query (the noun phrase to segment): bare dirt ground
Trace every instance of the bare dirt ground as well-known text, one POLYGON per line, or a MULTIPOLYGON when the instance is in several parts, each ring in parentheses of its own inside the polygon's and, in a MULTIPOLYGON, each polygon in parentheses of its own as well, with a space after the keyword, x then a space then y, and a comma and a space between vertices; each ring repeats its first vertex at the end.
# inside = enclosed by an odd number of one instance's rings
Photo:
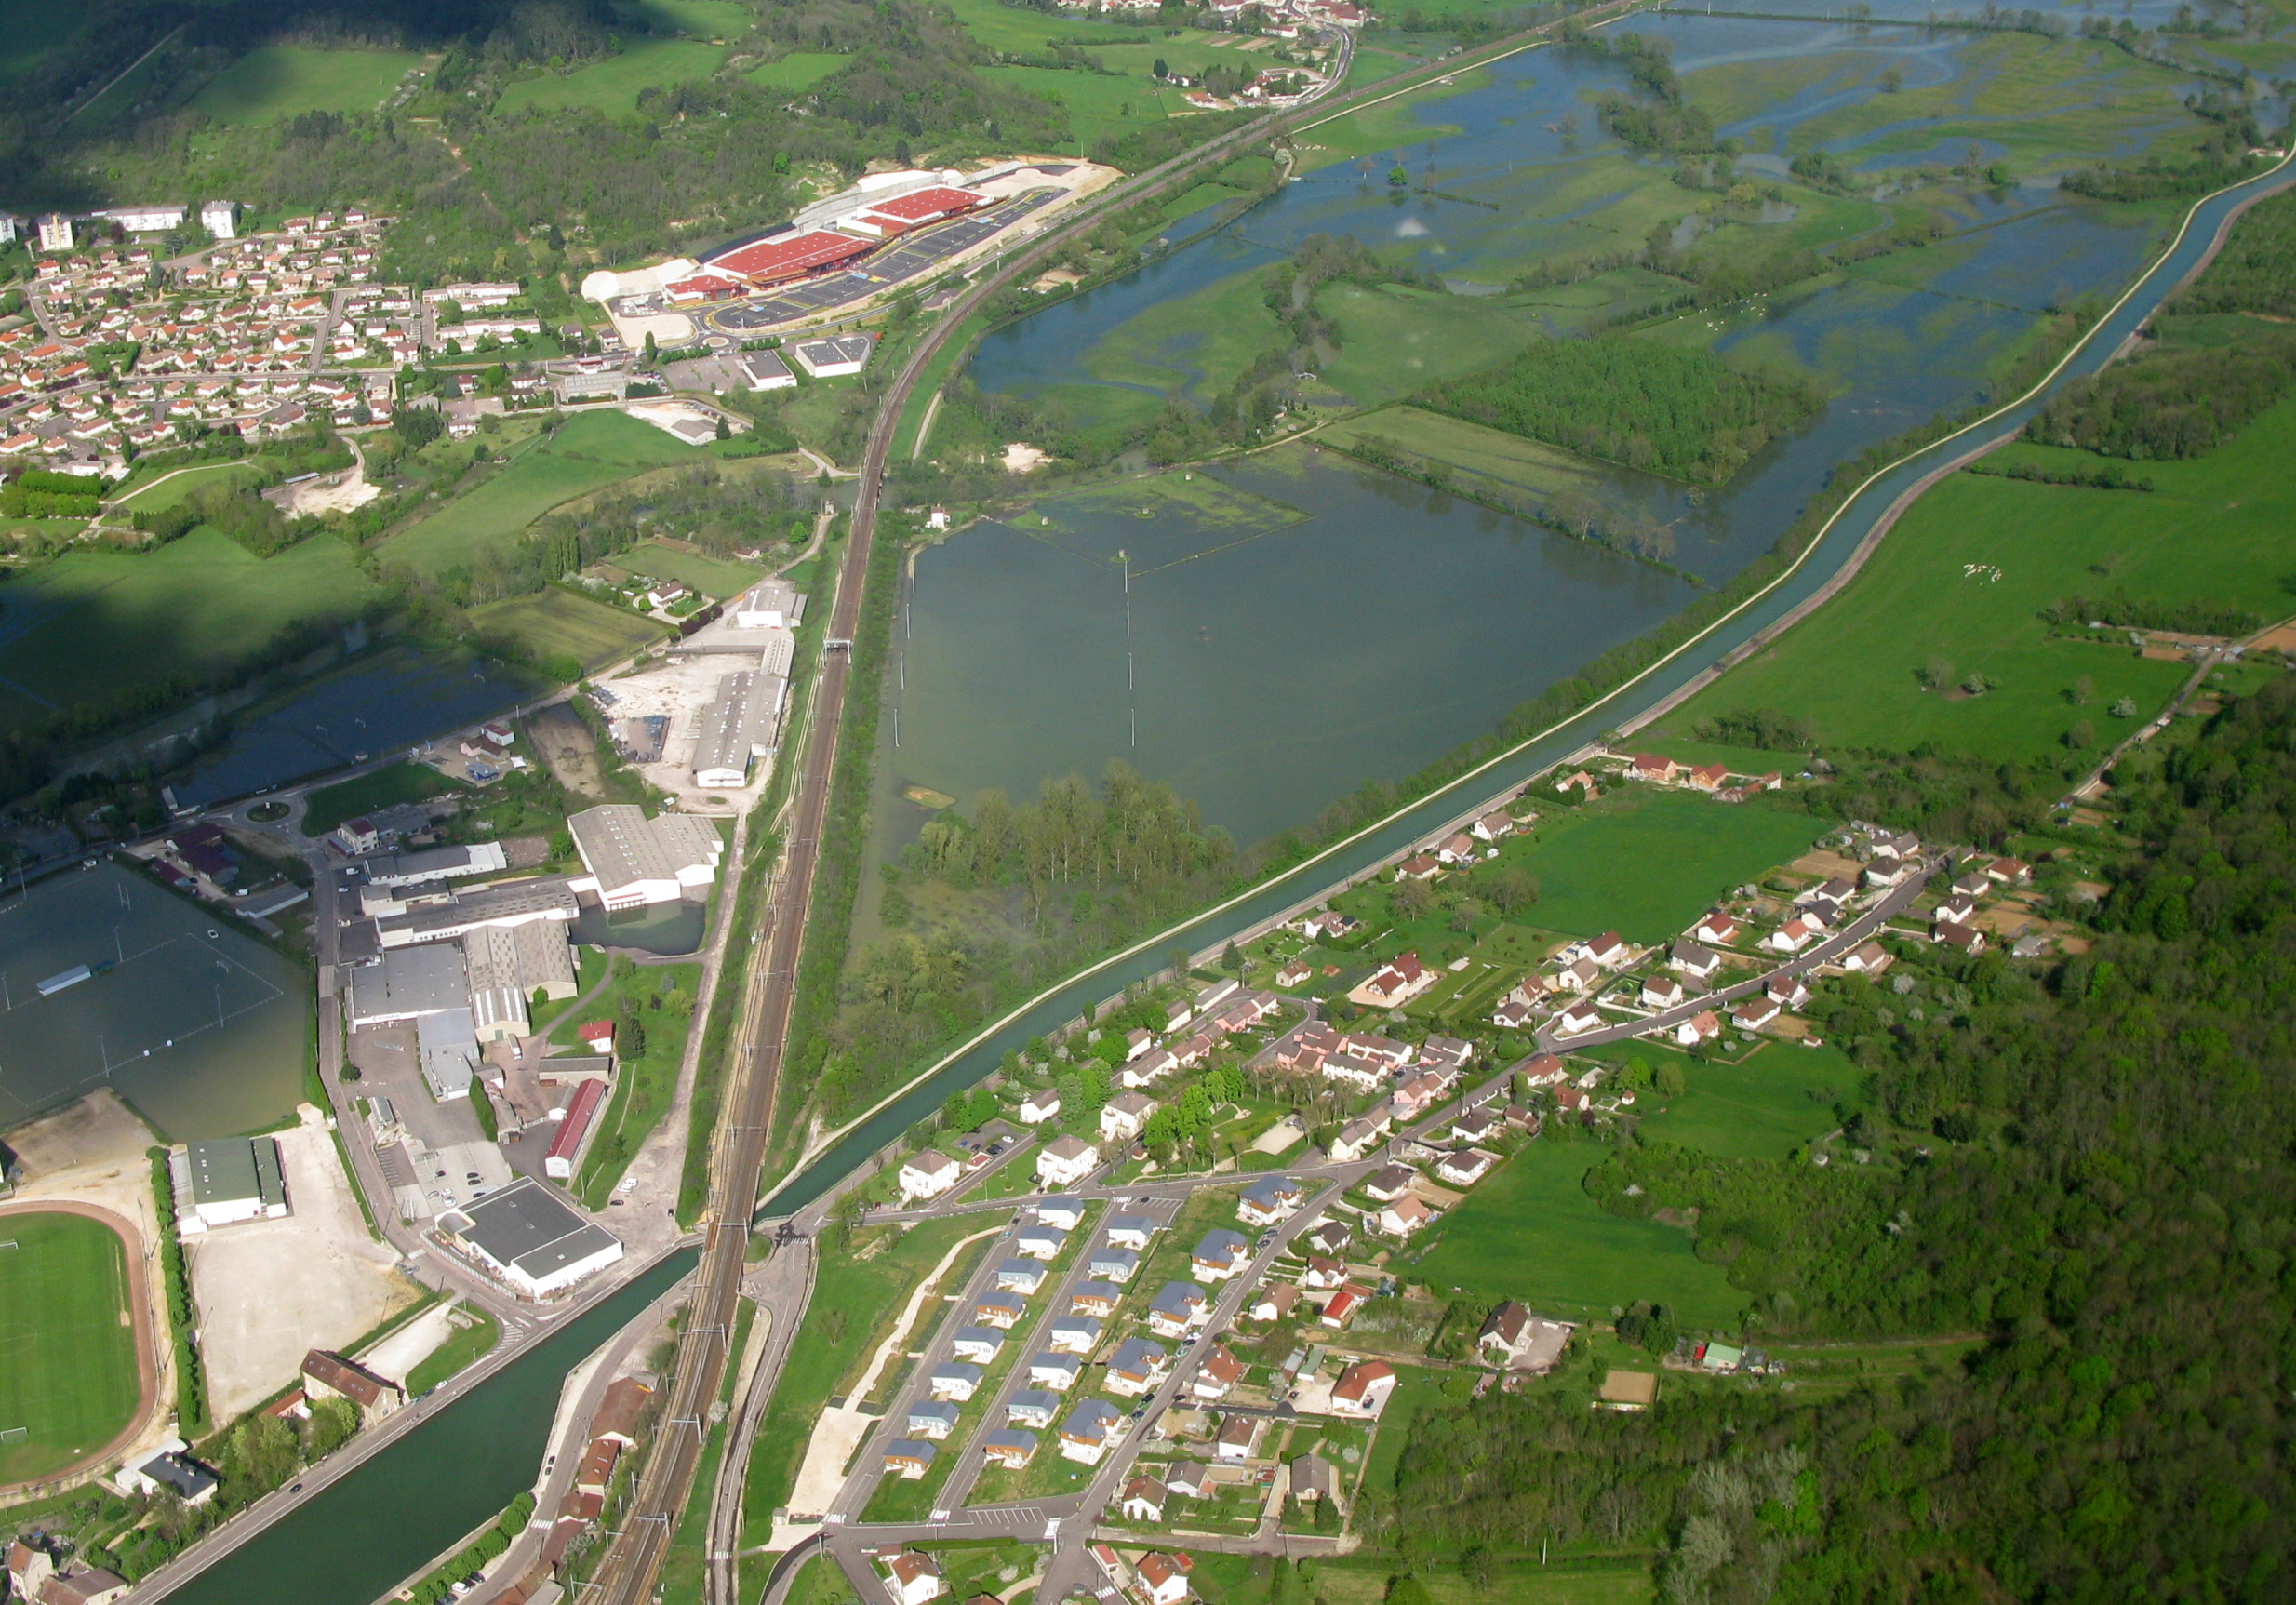
POLYGON ((562 786, 585 797, 604 801, 605 796, 594 736, 579 716, 561 703, 553 703, 538 711, 527 720, 527 733, 553 776, 562 786))
POLYGON ((277 1135, 291 1213, 283 1220, 247 1222, 200 1235, 187 1245, 212 1411, 218 1419, 233 1418, 294 1381, 306 1350, 346 1346, 420 1294, 394 1268, 396 1253, 370 1237, 321 1115, 307 1105, 300 1109, 303 1124, 277 1135))
POLYGON ((276 504, 290 517, 355 510, 381 494, 380 488, 367 481, 356 467, 264 490, 261 496, 276 504))
POLYGON ((454 1316, 458 1305, 450 1302, 439 1303, 391 1333, 357 1358, 367 1370, 389 1380, 403 1384, 410 1371, 446 1342, 455 1330, 454 1316))

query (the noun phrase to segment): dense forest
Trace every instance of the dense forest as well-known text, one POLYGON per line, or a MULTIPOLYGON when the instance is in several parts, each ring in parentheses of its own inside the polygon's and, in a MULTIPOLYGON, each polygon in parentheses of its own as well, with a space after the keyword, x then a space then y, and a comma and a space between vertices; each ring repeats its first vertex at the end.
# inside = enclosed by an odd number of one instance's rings
POLYGON ((1777 380, 1741 373, 1707 352, 1609 333, 1587 339, 1535 343, 1504 366, 1429 388, 1421 400, 1435 410, 1651 473, 1705 485, 1722 484, 1774 436, 1817 408, 1822 397, 1805 381, 1777 380))
MULTIPOLYGON (((2129 853, 2093 920, 2095 945, 2039 972, 1991 952, 1972 959, 1908 956, 1885 986, 1839 988, 1826 1014, 1827 1037, 1857 1057, 1893 1130, 1871 1169, 1713 1158, 1627 1137, 1587 1183, 1616 1211, 1698 1208, 1698 1249, 1755 1299, 1755 1333, 1982 1332, 1967 1363, 1820 1404, 1775 1392, 1685 1397, 1645 1417, 1590 1415, 1533 1396, 1419 1416, 1392 1489, 1377 1491, 1376 1522, 1408 1553, 1582 1537, 1660 1546, 1662 1593, 1675 1600, 2285 1599, 2296 1531, 2289 1488, 2296 1224, 2289 1206, 2296 977, 2296 685, 2282 677, 2226 709, 2153 773, 2122 777, 2129 853)), ((1974 767, 1929 772, 1926 793, 1875 816, 1937 831, 1998 804, 1994 778, 1974 767)))
POLYGON ((2296 369, 2296 336, 2261 329, 2257 337, 2243 345, 2202 348, 2172 347, 2108 368, 2099 376, 2072 381, 2034 420, 2027 431, 2036 441, 2137 460, 2190 458, 2207 454, 2282 398, 2296 369))
POLYGON ((2283 192, 2257 203, 2245 212, 2209 270, 2174 304, 2179 313, 2245 313, 2280 318, 2296 317, 2296 193, 2283 192))

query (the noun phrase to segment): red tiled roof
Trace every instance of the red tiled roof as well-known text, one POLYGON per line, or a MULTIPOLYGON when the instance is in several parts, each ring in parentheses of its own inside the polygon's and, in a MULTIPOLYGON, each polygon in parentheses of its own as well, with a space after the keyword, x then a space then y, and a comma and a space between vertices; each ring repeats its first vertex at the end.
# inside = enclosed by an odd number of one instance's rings
POLYGON ((874 242, 829 231, 812 231, 782 239, 754 242, 711 261, 704 266, 715 272, 740 274, 757 280, 773 280, 793 276, 844 261, 874 249, 874 242))
POLYGON ((874 213, 913 224, 968 210, 982 204, 982 197, 968 191, 937 186, 877 204, 869 209, 874 213))

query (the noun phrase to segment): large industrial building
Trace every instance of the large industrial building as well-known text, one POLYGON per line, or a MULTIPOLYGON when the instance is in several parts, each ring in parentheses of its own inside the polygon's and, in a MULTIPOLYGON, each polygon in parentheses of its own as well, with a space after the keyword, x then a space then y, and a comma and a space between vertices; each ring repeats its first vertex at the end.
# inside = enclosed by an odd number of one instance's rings
POLYGON ((622 1258, 622 1245, 611 1233, 590 1222, 550 1189, 529 1177, 522 1177, 509 1185, 437 1217, 440 1237, 524 1296, 541 1299, 565 1291, 622 1258))
POLYGON ((716 827, 707 820, 673 812, 648 819, 637 805, 608 803, 568 817, 567 825, 588 875, 565 883, 574 891, 594 891, 610 912, 674 901, 713 882, 726 846, 716 827))
POLYGON ((784 675, 742 670, 721 677, 716 695, 701 717, 692 762, 695 784, 706 788, 734 789, 746 785, 752 762, 771 753, 788 682, 784 675))

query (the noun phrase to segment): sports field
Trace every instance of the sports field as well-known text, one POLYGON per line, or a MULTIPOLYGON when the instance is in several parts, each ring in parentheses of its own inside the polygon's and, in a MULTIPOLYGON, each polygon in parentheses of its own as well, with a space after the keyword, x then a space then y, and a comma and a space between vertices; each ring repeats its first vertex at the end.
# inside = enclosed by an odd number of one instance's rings
POLYGON ((1431 1251, 1408 1266, 1408 1274, 1430 1284, 1439 1298, 1458 1288, 1495 1301, 1518 1298, 1539 1312, 1564 1317, 1608 1319, 1610 1308, 1647 1300, 1675 1309, 1685 1327, 1734 1327, 1744 1298, 1729 1285, 1723 1269, 1696 1258, 1689 1231, 1652 1221, 1610 1216, 1584 1193, 1581 1178, 1608 1155, 1608 1146, 1593 1143, 1541 1141, 1526 1146, 1437 1224, 1431 1251))
POLYGON ((99 1451, 131 1424, 140 1399, 126 1251, 119 1236, 102 1222, 58 1210, 0 1213, 0 1486, 44 1477, 99 1451))
POLYGON ((1545 813, 1527 849, 1502 850, 1502 862, 1526 868, 1539 879, 1542 897, 1527 917, 1539 926, 1574 935, 1593 935, 1613 929, 1632 943, 1662 943, 1688 928, 1724 892, 1800 855, 1821 834, 1825 822, 1756 802, 1725 807, 1700 794, 1632 787, 1580 810, 1558 809, 1545 813))
MULTIPOLYGON (((2055 754, 2076 726, 2086 724, 2100 749, 2134 727, 2108 711, 2122 696, 2134 700, 2139 719, 2156 715, 2190 672, 2184 662, 2140 658, 2123 636, 2102 632, 2098 641, 2053 639, 2040 611, 2067 595, 2129 596, 2170 604, 2205 600, 2240 607, 2271 620, 2294 610, 2287 531, 2296 527, 2296 488, 2285 468, 2296 451, 2296 399, 2269 411, 2229 444, 2198 460, 2116 465, 2152 477, 2153 493, 2038 484, 1962 473, 1942 481, 1910 509, 1850 586, 1822 610, 1667 717, 1652 735, 1692 735, 1701 722, 1730 709, 1788 708, 1811 721, 1822 742, 1903 751, 1922 743, 2003 758, 2055 754), (1992 688, 1971 696, 1963 688, 1974 672, 1992 688)), ((1998 460, 2093 469, 2108 462, 2089 453, 2018 445, 1998 460)))
POLYGON ((693 460, 701 453, 660 430, 618 411, 602 410, 577 415, 546 441, 538 439, 487 481, 383 544, 386 560, 406 563, 422 574, 434 574, 465 563, 482 549, 508 547, 534 519, 553 507, 644 470, 693 460))
POLYGON ((373 111, 424 58, 410 52, 360 49, 323 49, 276 44, 257 48, 232 64, 192 100, 193 108, 222 123, 239 125, 266 124, 313 110, 346 114, 373 111))
POLYGON ((290 623, 314 618, 348 619, 354 616, 372 591, 349 548, 331 535, 315 536, 263 560, 215 530, 203 528, 154 551, 134 555, 75 550, 8 584, 0 595, 0 729, 20 728, 63 709, 178 675, 208 673, 262 646, 290 623))
POLYGON ((473 609, 471 617, 484 635, 501 635, 527 649, 538 662, 557 654, 570 655, 587 670, 619 660, 669 633, 668 626, 552 586, 541 592, 473 609))

